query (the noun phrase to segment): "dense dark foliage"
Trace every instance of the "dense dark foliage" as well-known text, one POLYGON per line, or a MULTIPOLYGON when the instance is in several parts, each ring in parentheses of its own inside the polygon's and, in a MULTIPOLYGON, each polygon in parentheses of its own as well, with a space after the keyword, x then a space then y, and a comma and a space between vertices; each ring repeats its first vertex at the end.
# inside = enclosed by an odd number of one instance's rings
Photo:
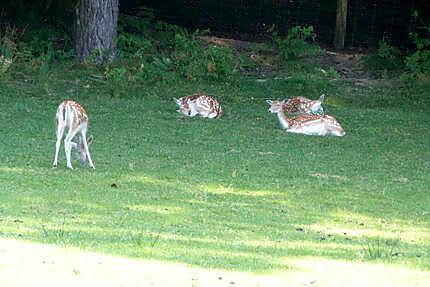
MULTIPOLYGON (((200 36, 208 34, 246 40, 262 40, 270 46, 270 53, 276 53, 277 62, 272 64, 279 67, 292 60, 304 56, 318 53, 315 43, 326 45, 332 43, 335 23, 336 1, 296 0, 284 1, 254 0, 250 1, 228 0, 171 0, 167 1, 120 0, 117 45, 120 58, 132 63, 132 67, 111 67, 104 72, 110 82, 132 82, 134 78, 153 81, 165 78, 172 72, 187 79, 205 78, 220 81, 231 80, 239 71, 259 70, 258 65, 266 64, 256 58, 249 62, 249 55, 244 59, 228 47, 207 45, 200 36)), ((430 75, 430 2, 425 1, 375 0, 349 0, 348 20, 346 40, 347 46, 375 48, 375 54, 366 61, 368 69, 387 75, 396 75, 405 70, 415 75, 430 75)), ((15 1, 2 1, 0 5, 0 55, 4 55, 2 67, 5 72, 14 62, 28 62, 33 69, 41 63, 51 63, 77 54, 74 50, 74 10, 78 0, 44 0, 40 1, 19 0, 15 1)), ((114 84, 114 94, 120 85, 114 84)), ((262 52, 255 46, 253 52, 262 52)))
MULTIPOLYGON (((279 0, 275 1, 267 0, 252 0, 248 1, 234 0, 172 0, 168 1, 146 0, 123 0, 121 8, 125 13, 137 13, 142 6, 153 8, 158 19, 190 28, 208 28, 219 34, 249 39, 257 37, 261 38, 270 26, 275 25, 280 34, 286 34, 291 27, 298 26, 313 26, 320 42, 328 44, 332 44, 335 23, 336 1, 302 0, 295 1, 279 0)), ((430 2, 426 1, 376 0, 349 0, 348 18, 346 44, 350 46, 376 46, 383 37, 388 38, 398 46, 406 46, 411 44, 409 34, 421 23, 413 17, 414 10, 418 13, 423 23, 428 23, 430 14, 430 2)))
MULTIPOLYGON (((120 0, 120 12, 132 15, 138 15, 144 7, 152 9, 155 17, 166 22, 192 29, 208 29, 217 34, 249 39, 265 37, 268 28, 273 24, 281 34, 286 34, 291 27, 298 26, 313 26, 318 37, 317 42, 332 44, 335 23, 336 1, 299 0, 295 1, 279 0, 275 1, 261 0, 242 1, 238 0, 162 0, 120 0)), ((377 46, 380 40, 384 38, 389 40, 394 45, 404 47, 414 45, 410 38, 410 33, 423 25, 428 25, 430 17, 430 2, 426 1, 376 0, 349 0, 346 46, 377 46), (414 18, 415 13, 420 16, 414 18)), ((1 8, 3 18, 19 22, 25 22, 34 25, 38 23, 50 23, 66 29, 72 27, 72 14, 76 0, 63 0, 55 1, 51 0, 35 1, 18 0, 16 1, 2 1, 1 8)), ((430 37, 430 32, 426 31, 422 37, 430 37)))

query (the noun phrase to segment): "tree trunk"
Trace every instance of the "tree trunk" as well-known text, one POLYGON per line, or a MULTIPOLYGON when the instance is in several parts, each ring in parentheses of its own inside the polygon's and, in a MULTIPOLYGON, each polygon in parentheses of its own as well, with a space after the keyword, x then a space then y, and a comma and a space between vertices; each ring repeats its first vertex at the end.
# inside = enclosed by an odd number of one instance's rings
POLYGON ((75 9, 75 48, 76 56, 80 61, 90 56, 90 59, 98 63, 105 61, 113 61, 116 56, 116 43, 115 45, 117 29, 118 7, 118 0, 79 0, 75 9))
POLYGON ((337 8, 336 27, 334 45, 336 50, 343 49, 344 47, 344 43, 346 31, 347 19, 347 14, 348 0, 337 0, 337 8))

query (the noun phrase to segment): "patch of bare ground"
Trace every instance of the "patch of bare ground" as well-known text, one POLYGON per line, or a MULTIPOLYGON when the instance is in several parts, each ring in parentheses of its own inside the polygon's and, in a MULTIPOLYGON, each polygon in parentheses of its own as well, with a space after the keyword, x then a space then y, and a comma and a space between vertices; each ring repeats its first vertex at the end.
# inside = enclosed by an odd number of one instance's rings
POLYGON ((0 239, 0 287, 26 287, 30 286, 53 287, 139 287, 153 286, 158 287, 183 287, 187 286, 204 287, 218 286, 233 287, 239 286, 250 287, 318 286, 361 286, 419 287, 430 286, 430 272, 426 272, 387 265, 357 263, 316 258, 288 258, 284 259, 286 266, 293 267, 275 274, 261 275, 239 272, 192 267, 182 264, 149 260, 142 260, 117 257, 84 251, 69 247, 60 247, 26 242, 10 239, 0 239))
MULTIPOLYGON (((343 79, 350 81, 357 85, 366 86, 391 85, 390 81, 376 78, 365 69, 364 64, 364 59, 370 53, 365 50, 358 49, 352 50, 335 51, 325 50, 322 55, 308 58, 303 58, 307 63, 317 65, 327 70, 331 68, 335 70, 343 79)), ((267 47, 256 52, 251 48, 258 43, 246 41, 210 36, 199 37, 208 44, 217 46, 230 48, 234 51, 239 52, 249 57, 250 61, 255 63, 258 67, 254 70, 244 70, 243 73, 248 75, 263 76, 275 72, 276 68, 276 56, 274 51, 267 47)))
POLYGON ((227 47, 232 49, 236 51, 245 52, 249 51, 253 43, 251 42, 239 40, 224 38, 217 37, 213 36, 201 36, 200 39, 211 45, 214 45, 222 47, 227 47))
POLYGON ((254 63, 256 66, 250 69, 242 68, 241 72, 246 75, 251 76, 264 76, 273 72, 277 68, 274 62, 275 58, 274 50, 266 49, 261 49, 257 52, 252 49, 259 43, 233 39, 223 38, 212 36, 202 36, 199 38, 209 45, 213 45, 221 47, 227 47, 231 49, 235 52, 240 53, 248 57, 249 61, 254 63))
POLYGON ((319 65, 324 69, 328 69, 332 68, 344 79, 352 82, 357 85, 367 86, 390 85, 390 81, 384 79, 380 79, 376 78, 368 72, 364 66, 364 60, 368 53, 368 52, 359 50, 333 51, 327 50, 319 57, 306 60, 309 61, 313 61, 319 65))

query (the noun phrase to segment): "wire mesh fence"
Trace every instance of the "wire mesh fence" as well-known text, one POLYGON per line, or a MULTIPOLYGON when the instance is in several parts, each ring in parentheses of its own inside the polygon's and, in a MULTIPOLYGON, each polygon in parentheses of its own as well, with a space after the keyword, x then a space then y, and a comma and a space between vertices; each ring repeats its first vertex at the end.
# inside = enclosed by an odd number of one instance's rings
MULTIPOLYGON (((326 44, 332 44, 334 36, 337 0, 320 1, 316 0, 165 0, 161 1, 155 0, 144 1, 134 0, 122 0, 122 9, 127 10, 144 6, 153 9, 158 19, 193 29, 210 29, 213 34, 238 38, 255 40, 267 35, 267 29, 273 24, 282 35, 286 33, 290 27, 300 25, 312 25, 317 33, 317 41, 326 44)), ((405 0, 348 0, 347 30, 345 44, 354 47, 362 46, 367 47, 377 45, 380 40, 384 38, 396 45, 406 47, 410 42, 409 32, 413 31, 420 25, 430 25, 430 1, 405 0)), ((430 37, 430 33, 428 30, 424 36, 430 37)))

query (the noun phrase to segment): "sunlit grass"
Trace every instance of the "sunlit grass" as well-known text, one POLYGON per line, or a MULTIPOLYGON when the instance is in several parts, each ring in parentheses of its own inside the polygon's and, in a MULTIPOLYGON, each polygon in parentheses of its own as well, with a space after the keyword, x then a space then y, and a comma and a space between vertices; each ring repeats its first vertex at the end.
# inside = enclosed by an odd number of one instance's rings
POLYGON ((330 234, 342 235, 342 234, 354 237, 375 237, 383 239, 397 239, 401 238, 402 241, 411 243, 419 241, 424 243, 429 242, 430 238, 426 226, 408 226, 403 220, 394 220, 386 221, 382 218, 375 220, 371 217, 349 212, 337 212, 332 214, 318 223, 308 226, 309 229, 319 232, 324 232, 330 234), (354 228, 350 228, 350 223, 356 223, 358 226, 354 228))

